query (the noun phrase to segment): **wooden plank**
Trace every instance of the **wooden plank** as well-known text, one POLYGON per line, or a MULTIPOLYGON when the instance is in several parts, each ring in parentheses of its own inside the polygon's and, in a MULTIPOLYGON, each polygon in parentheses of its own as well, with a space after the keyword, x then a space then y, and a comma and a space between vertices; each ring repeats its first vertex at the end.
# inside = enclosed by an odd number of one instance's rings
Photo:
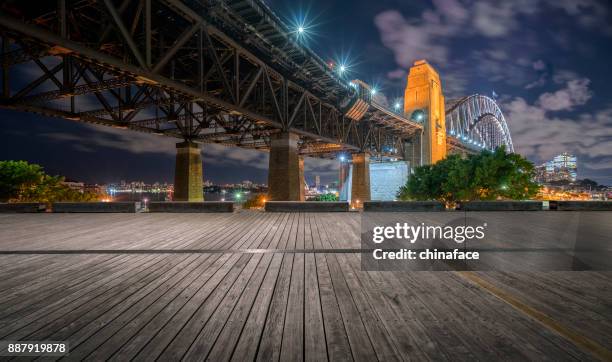
POLYGON ((216 337, 217 328, 222 327, 228 315, 233 308, 235 301, 246 285, 262 260, 262 254, 254 254, 250 259, 238 277, 226 288, 217 287, 211 296, 201 306, 196 313, 163 352, 159 358, 163 360, 176 360, 185 358, 189 359, 189 356, 199 356, 201 351, 207 351, 214 339, 206 338, 212 336, 216 337), (209 320, 212 324, 208 325, 209 320), (209 328, 205 327, 213 326, 209 328))
MULTIPOLYGON (((180 314, 185 315, 193 313, 196 303, 205 299, 228 273, 231 269, 236 267, 236 263, 241 255, 233 254, 224 254, 210 267, 205 269, 196 282, 181 292, 181 294, 150 319, 143 318, 144 325, 132 335, 131 339, 121 337, 123 333, 114 336, 106 343, 112 345, 114 339, 116 342, 116 346, 120 348, 111 355, 111 360, 123 360, 135 358, 139 352, 149 344, 156 336, 161 335, 166 337, 171 336, 170 330, 174 329, 173 325, 178 325, 182 319, 180 314)), ((242 258, 246 261, 246 256, 242 258)))
MULTIPOLYGON (((147 320, 156 314, 187 288, 193 284, 221 255, 220 254, 198 255, 192 262, 182 268, 178 265, 172 269, 175 274, 158 284, 153 290, 149 291, 146 295, 130 304, 129 300, 125 301, 89 324, 70 337, 71 345, 71 358, 80 359, 87 357, 94 360, 106 358, 119 348, 137 327, 143 320, 147 320), (110 339, 115 339, 114 343, 108 343, 110 339), (118 334, 125 338, 117 339, 118 334)), ((135 295, 129 297, 134 299, 135 295)), ((50 338, 60 338, 54 336, 50 338)))
POLYGON ((328 358, 327 354, 323 316, 318 283, 318 276, 315 258, 314 254, 306 254, 304 257, 305 268, 304 272, 305 276, 304 321, 304 348, 306 361, 324 361, 328 358))
POLYGON ((210 356, 210 360, 227 360, 230 358, 237 336, 231 336, 232 331, 226 332, 219 344, 217 349, 213 349, 221 333, 225 326, 231 329, 236 325, 238 330, 241 330, 246 316, 252 307, 252 303, 271 262, 272 254, 260 255, 253 256, 252 263, 246 267, 244 273, 230 289, 208 320, 204 327, 200 332, 183 358, 187 360, 192 360, 196 358, 206 358, 210 356), (230 343, 224 344, 223 339, 230 343), (214 351, 215 355, 209 355, 214 351))
POLYGON ((169 289, 188 274, 191 270, 197 266, 199 260, 203 255, 191 255, 166 256, 164 263, 169 264, 169 269, 163 269, 155 278, 144 279, 142 283, 138 283, 139 287, 132 285, 102 302, 95 300, 89 303, 90 307, 86 312, 71 322, 66 321, 73 319, 74 312, 69 315, 56 320, 27 337, 40 340, 65 340, 77 333, 78 337, 70 339, 77 345, 83 339, 99 330, 99 326, 107 326, 124 312, 143 299, 150 298, 155 299, 169 289))
MULTIPOLYGON (((272 298, 276 290, 277 282, 280 278, 281 267, 283 259, 283 254, 275 254, 259 291, 246 321, 238 337, 238 340, 231 356, 231 360, 238 361, 254 360, 257 354, 257 351, 267 317, 270 312, 272 298)), ((235 329, 226 327, 230 334, 235 334, 235 329)), ((220 344, 227 345, 225 341, 220 338, 220 344)))
POLYGON ((343 277, 334 255, 326 255, 325 257, 329 270, 333 287, 341 314, 354 359, 362 361, 371 361, 377 358, 375 351, 360 314, 355 304, 350 291, 343 277))
POLYGON ((325 255, 316 253, 315 258, 318 276, 320 298, 322 309, 324 322, 326 342, 329 359, 333 361, 354 359, 352 353, 344 323, 332 284, 330 273, 325 259, 325 255))
POLYGON ((33 320, 40 316, 54 311, 72 302, 84 301, 93 296, 90 292, 94 293, 101 290, 105 287, 109 287, 118 282, 118 278, 131 272, 137 273, 148 267, 153 266, 161 260, 161 256, 151 257, 141 256, 134 257, 129 266, 121 265, 114 266, 106 273, 102 273, 99 278, 93 277, 84 281, 82 285, 76 285, 70 288, 65 289, 61 288, 52 290, 55 296, 52 300, 48 298, 29 303, 29 299, 24 297, 22 303, 12 303, 2 310, 2 314, 0 318, 3 321, 5 329, 11 322, 18 322, 17 325, 22 324, 27 320, 33 320))
MULTIPOLYGON (((173 266, 173 263, 164 262, 163 257, 149 263, 146 267, 122 281, 123 285, 121 283, 111 284, 97 289, 95 293, 88 293, 85 298, 80 298, 73 302, 66 304, 60 304, 60 309, 55 309, 43 318, 36 318, 34 323, 26 323, 35 313, 28 315, 29 318, 21 318, 13 323, 13 332, 3 337, 18 340, 30 336, 35 332, 43 328, 50 328, 56 326, 74 322, 93 308, 111 302, 114 297, 123 293, 130 293, 143 287, 173 266)), ((184 255, 179 259, 185 259, 184 255)))
POLYGON ((364 325, 377 356, 378 360, 391 361, 399 360, 400 353, 395 346, 394 342, 390 336, 390 331, 384 325, 376 312, 379 306, 370 302, 365 294, 363 286, 356 277, 356 273, 351 266, 345 255, 329 255, 328 262, 333 258, 331 261, 333 266, 332 270, 336 270, 338 274, 343 276, 350 293, 364 325))
MULTIPOLYGON (((238 302, 224 326, 215 343, 212 347, 207 359, 214 361, 226 361, 236 357, 237 343, 241 336, 246 336, 243 340, 247 342, 250 347, 250 360, 254 360, 257 344, 269 306, 269 302, 273 292, 282 260, 282 255, 278 254, 272 255, 268 253, 263 259, 256 273, 262 271, 264 265, 267 268, 263 276, 254 275, 252 279, 242 293, 238 302), (255 319, 250 319, 252 315, 255 319), (259 323, 253 321, 259 321, 259 323)), ((242 351, 243 357, 245 351, 242 351)))
POLYGON ((293 361, 299 361, 303 360, 304 352, 304 262, 304 254, 298 253, 294 255, 293 268, 291 274, 291 278, 284 325, 282 339, 281 352, 280 359, 284 361, 290 360, 293 361))
POLYGON ((198 298, 193 298, 191 302, 187 304, 176 313, 160 332, 155 335, 139 352, 133 359, 137 361, 149 361, 157 359, 161 354, 174 355, 177 360, 186 352, 212 312, 211 308, 216 307, 231 286, 239 276, 247 264, 252 265, 252 255, 245 254, 234 260, 230 270, 216 274, 198 294, 198 298))
POLYGON ((280 357, 281 344, 284 324, 291 277, 294 255, 292 254, 284 254, 277 282, 272 298, 268 315, 266 319, 265 326, 260 339, 258 352, 256 357, 257 361, 278 361, 280 357))

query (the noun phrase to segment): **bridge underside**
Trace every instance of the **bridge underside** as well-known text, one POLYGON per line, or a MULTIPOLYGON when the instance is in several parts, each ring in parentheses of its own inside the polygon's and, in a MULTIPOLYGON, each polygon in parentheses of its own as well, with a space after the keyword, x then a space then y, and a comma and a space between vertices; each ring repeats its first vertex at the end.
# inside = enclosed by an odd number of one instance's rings
POLYGON ((361 123, 344 117, 338 106, 341 100, 352 97, 354 92, 346 80, 329 70, 318 57, 281 29, 279 23, 269 19, 268 8, 256 1, 248 7, 238 8, 230 0, 228 9, 219 9, 213 4, 188 6, 177 0, 127 2, 117 5, 112 1, 66 1, 42 3, 40 7, 25 7, 16 2, 6 5, 0 16, 3 76, 2 107, 78 121, 159 134, 199 143, 212 143, 264 150, 269 149, 271 136, 279 132, 291 132, 300 136, 299 145, 300 154, 325 158, 340 151, 364 151, 378 155, 400 156, 401 139, 414 130, 395 126, 384 113, 374 111, 361 123), (13 75, 25 70, 32 76, 24 82, 13 75))
MULTIPOLYGON (((0 24, 2 81, 0 107, 70 120, 173 137, 182 145, 217 144, 272 152, 271 162, 270 171, 299 169, 304 156, 334 158, 340 153, 359 155, 358 160, 380 159, 408 159, 412 166, 422 164, 422 151, 417 150, 424 126, 373 101, 369 91, 364 95, 356 85, 332 69, 297 38, 262 1, 224 1, 221 7, 216 1, 184 2, 178 0, 142 1, 88 0, 60 0, 56 2, 42 2, 34 7, 15 1, 4 2, 0 7, 0 24), (276 149, 274 140, 290 136, 296 147, 276 149), (363 105, 357 119, 348 107, 359 99, 363 105)), ((199 186, 191 181, 202 177, 202 167, 178 154, 175 184, 187 195, 179 198, 192 201, 201 200, 189 190, 199 186)), ((451 152, 471 153, 475 149, 450 136, 447 146, 451 152)), ((293 173, 283 173, 270 179, 293 179, 293 173)), ((284 199, 304 199, 293 190, 284 199)), ((366 201, 369 195, 358 196, 366 201)), ((185 154, 192 154, 188 146, 185 154)))

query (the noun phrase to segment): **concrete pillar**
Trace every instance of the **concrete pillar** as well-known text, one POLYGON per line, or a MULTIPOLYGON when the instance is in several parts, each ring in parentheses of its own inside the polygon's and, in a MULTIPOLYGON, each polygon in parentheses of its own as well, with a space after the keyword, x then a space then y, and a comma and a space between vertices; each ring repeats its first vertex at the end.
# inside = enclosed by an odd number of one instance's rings
POLYGON ((200 146, 197 144, 188 142, 176 143, 177 150, 175 168, 174 193, 174 201, 181 201, 200 202, 204 200, 203 195, 203 181, 202 160, 200 146))
POLYGON ((432 164, 446 157, 446 136, 445 113, 445 103, 439 75, 435 69, 424 60, 417 60, 409 71, 404 99, 404 113, 411 119, 422 124, 424 131, 422 139, 420 140, 422 148, 422 157, 421 164, 426 165, 432 164))
POLYGON ((301 156, 299 156, 299 165, 298 163, 299 169, 300 190, 300 201, 305 201, 305 187, 304 166, 304 158, 301 156))
POLYGON ((291 133, 279 133, 272 135, 269 162, 269 172, 268 176, 269 198, 272 201, 300 201, 300 165, 298 151, 298 145, 299 135, 291 133))
POLYGON ((351 207, 359 208, 363 207, 363 201, 370 201, 371 196, 370 191, 370 180, 369 159, 369 155, 366 153, 358 153, 352 155, 352 162, 353 166, 352 171, 351 200, 351 207))

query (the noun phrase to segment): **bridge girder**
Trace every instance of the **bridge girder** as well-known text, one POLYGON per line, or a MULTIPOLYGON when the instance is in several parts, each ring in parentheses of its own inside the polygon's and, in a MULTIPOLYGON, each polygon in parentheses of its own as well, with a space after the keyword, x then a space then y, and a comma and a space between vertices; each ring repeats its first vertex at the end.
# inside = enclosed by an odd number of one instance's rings
POLYGON ((268 9, 256 0, 249 9, 236 10, 237 2, 204 1, 183 3, 177 0, 148 1, 124 1, 117 6, 115 1, 66 0, 57 2, 46 2, 36 9, 17 2, 6 2, 0 10, 0 30, 3 43, 2 51, 3 90, 0 106, 78 121, 154 133, 198 142, 228 144, 248 148, 267 149, 271 133, 290 131, 302 136, 302 154, 329 155, 340 150, 403 157, 403 140, 415 130, 410 126, 394 127, 392 116, 373 107, 364 120, 354 121, 344 116, 339 104, 354 93, 347 81, 325 69, 325 63, 291 37, 276 30, 284 42, 274 44, 257 29, 261 21, 254 25, 244 19, 253 10, 264 19, 268 9), (19 91, 11 92, 10 75, 14 68, 27 66, 34 79, 19 85, 19 91))
POLYGON ((477 152, 483 149, 493 150, 498 147, 505 145, 507 152, 514 152, 511 136, 504 116, 500 108, 494 100, 485 96, 476 94, 450 102, 446 114, 447 134, 453 138, 453 142, 449 142, 449 146, 453 148, 461 148, 468 151, 477 152))

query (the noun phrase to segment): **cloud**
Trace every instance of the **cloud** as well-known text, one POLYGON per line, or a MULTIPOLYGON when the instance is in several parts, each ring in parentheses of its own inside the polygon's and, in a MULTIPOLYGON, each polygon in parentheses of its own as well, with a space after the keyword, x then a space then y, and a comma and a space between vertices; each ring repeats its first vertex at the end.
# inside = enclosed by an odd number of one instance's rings
POLYGON ((428 59, 435 62, 442 63, 447 61, 448 53, 447 47, 441 44, 436 43, 436 39, 449 30, 441 24, 440 16, 433 12, 428 12, 424 13, 420 24, 414 25, 409 22, 397 11, 392 10, 383 12, 377 15, 374 21, 379 30, 383 44, 394 52, 395 60, 397 64, 406 69, 410 67, 416 59, 428 59))
POLYGON ((387 76, 388 78, 393 80, 398 79, 404 79, 407 75, 407 71, 403 69, 397 69, 387 73, 387 76))
MULTIPOLYGON (((111 148, 137 154, 160 154, 174 157, 176 153, 176 144, 181 140, 152 134, 101 126, 85 124, 83 130, 77 133, 53 132, 40 133, 39 136, 55 141, 65 143, 70 143, 75 151, 84 152, 94 152, 96 148, 111 148)), ((232 164, 260 169, 268 169, 268 154, 265 152, 212 144, 206 144, 201 147, 206 162, 222 165, 232 164)))
MULTIPOLYGON (((472 1, 438 0, 433 2, 433 6, 423 11, 417 16, 408 17, 396 10, 384 11, 375 16, 374 22, 379 31, 383 45, 393 52, 397 65, 406 70, 417 60, 426 59, 443 72, 465 72, 465 68, 461 69, 453 66, 459 49, 464 50, 465 46, 458 47, 457 44, 469 43, 469 48, 476 49, 470 58, 470 67, 477 70, 471 72, 491 82, 501 82, 526 89, 531 89, 545 85, 550 78, 540 73, 548 68, 546 60, 531 57, 542 52, 542 37, 554 38, 552 42, 561 42, 567 46, 571 43, 563 29, 542 29, 545 31, 533 31, 526 21, 538 21, 538 17, 545 16, 559 12, 569 17, 569 21, 584 29, 593 30, 604 29, 603 34, 608 34, 607 29, 612 27, 608 20, 610 14, 603 1, 593 0, 478 0, 472 1), (471 40, 479 37, 486 38, 482 39, 471 40)), ((399 79, 400 72, 399 69, 386 73, 389 79, 399 79)), ((574 48, 582 45, 572 43, 574 48)))
POLYGON ((473 15, 473 20, 472 24, 477 33, 486 37, 495 38, 506 36, 519 27, 518 16, 526 14, 534 14, 537 10, 537 1, 529 0, 515 0, 511 1, 476 1, 471 12, 473 15))
POLYGON ((573 79, 568 81, 565 88, 558 90, 553 93, 547 93, 541 94, 536 103, 545 111, 569 111, 573 110, 575 106, 583 105, 592 97, 592 93, 589 89, 590 80, 586 78, 582 78, 578 79, 573 79))
POLYGON ((538 59, 532 63, 532 66, 534 70, 544 70, 546 67, 546 65, 544 61, 540 59, 538 59))
POLYGON ((521 97, 516 97, 502 103, 501 107, 508 122, 516 152, 521 153, 537 163, 546 161, 563 152, 569 152, 578 156, 579 164, 579 177, 593 177, 608 183, 612 181, 612 105, 594 112, 586 113, 581 113, 573 117, 556 115, 559 110, 572 110, 581 105, 585 104, 591 97, 588 87, 589 81, 585 77, 567 81, 565 87, 554 92, 541 94, 534 103, 530 103, 521 97))
POLYGON ((575 18, 577 24, 585 28, 593 30, 594 29, 608 36, 612 36, 612 25, 609 20, 610 13, 607 1, 591 0, 542 0, 545 5, 553 9, 558 9, 575 18))
POLYGON ((548 82, 547 74, 542 74, 538 79, 528 84, 523 88, 527 89, 531 89, 543 86, 548 82))

